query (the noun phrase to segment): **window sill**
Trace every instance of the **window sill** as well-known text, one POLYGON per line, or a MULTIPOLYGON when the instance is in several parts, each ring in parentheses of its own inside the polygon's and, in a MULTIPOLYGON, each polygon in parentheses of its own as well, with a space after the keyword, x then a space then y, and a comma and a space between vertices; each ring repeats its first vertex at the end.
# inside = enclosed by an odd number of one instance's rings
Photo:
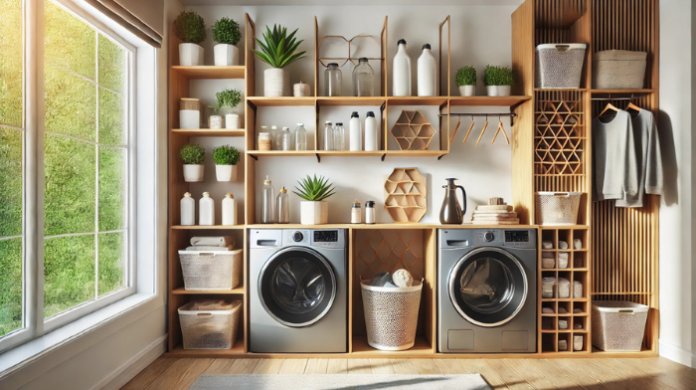
POLYGON ((84 348, 76 345, 75 353, 103 338, 132 322, 164 306, 163 298, 157 295, 137 293, 94 312, 40 337, 5 352, 0 360, 0 380, 42 357, 58 351, 62 347, 68 344, 75 344, 85 343, 84 348))

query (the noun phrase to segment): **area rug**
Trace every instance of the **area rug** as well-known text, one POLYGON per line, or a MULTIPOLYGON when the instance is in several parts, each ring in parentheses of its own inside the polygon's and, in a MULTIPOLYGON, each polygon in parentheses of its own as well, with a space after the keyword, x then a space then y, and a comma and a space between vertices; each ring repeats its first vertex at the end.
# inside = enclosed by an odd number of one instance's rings
POLYGON ((453 375, 416 375, 382 374, 375 375, 365 374, 313 374, 311 375, 201 375, 188 390, 216 390, 243 389, 266 390, 315 390, 390 389, 423 390, 427 389, 446 390, 493 390, 479 374, 453 375))

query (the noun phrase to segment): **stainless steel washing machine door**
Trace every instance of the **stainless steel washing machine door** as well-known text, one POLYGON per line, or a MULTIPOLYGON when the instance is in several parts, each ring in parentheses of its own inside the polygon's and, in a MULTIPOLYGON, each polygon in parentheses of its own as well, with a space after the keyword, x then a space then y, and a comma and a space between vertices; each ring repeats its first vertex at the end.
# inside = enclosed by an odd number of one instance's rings
POLYGON ((289 247, 275 253, 265 264, 259 276, 258 291, 261 303, 270 316, 283 325, 294 327, 304 327, 315 323, 328 313, 336 296, 337 282, 335 273, 330 263, 319 253, 309 248, 297 247, 289 247))
POLYGON ((515 256, 502 249, 490 247, 485 247, 473 250, 461 258, 455 265, 450 274, 448 289, 451 302, 460 315, 468 321, 476 325, 484 327, 494 327, 502 325, 513 319, 519 312, 525 303, 528 291, 528 282, 523 266, 515 256))

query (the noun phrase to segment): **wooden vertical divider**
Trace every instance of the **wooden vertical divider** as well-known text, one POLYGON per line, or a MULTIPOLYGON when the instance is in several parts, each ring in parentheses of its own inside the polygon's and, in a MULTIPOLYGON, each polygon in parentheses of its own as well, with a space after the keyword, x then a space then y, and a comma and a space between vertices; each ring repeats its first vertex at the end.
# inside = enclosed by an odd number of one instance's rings
MULTIPOLYGON (((389 17, 385 16, 383 27, 380 34, 381 52, 381 75, 382 96, 388 96, 388 55, 388 18, 389 17)), ((386 143, 385 145, 385 151, 386 149, 386 143)))
POLYGON ((437 291, 438 287, 437 270, 437 229, 433 228, 424 230, 423 238, 424 250, 424 277, 425 281, 421 299, 425 302, 422 306, 426 313, 424 327, 424 336, 426 340, 430 345, 433 353, 437 353, 437 291))
POLYGON ((348 245, 348 259, 347 257, 348 264, 347 268, 348 300, 348 310, 347 317, 348 321, 347 328, 347 344, 348 342, 347 350, 349 354, 353 351, 353 294, 354 282, 353 278, 355 277, 354 272, 354 261, 355 255, 354 251, 355 239, 355 230, 351 228, 347 229, 348 239, 347 241, 348 245))

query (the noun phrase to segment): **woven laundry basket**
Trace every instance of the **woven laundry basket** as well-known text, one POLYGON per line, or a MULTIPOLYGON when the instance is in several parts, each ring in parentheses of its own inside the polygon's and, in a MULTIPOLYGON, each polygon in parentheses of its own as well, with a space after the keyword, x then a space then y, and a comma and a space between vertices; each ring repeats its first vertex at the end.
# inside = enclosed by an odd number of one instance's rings
POLYGON ((642 344, 649 308, 648 306, 632 302, 620 301, 594 301, 592 304, 592 344, 599 349, 606 351, 640 351, 642 344))
POLYGON ((647 53, 643 52, 616 50, 608 50, 593 54, 593 88, 602 89, 638 89, 643 88, 645 77, 647 58, 647 53))
POLYGON ((581 192, 536 192, 535 197, 535 205, 536 223, 539 225, 572 225, 576 224, 579 209, 579 205, 581 196, 581 192))
POLYGON ((242 304, 240 300, 231 301, 225 300, 207 300, 203 301, 193 301, 179 308, 178 312, 182 330, 183 349, 231 349, 237 337, 239 320, 242 304))
POLYGON ((579 88, 581 80, 586 48, 587 44, 543 44, 536 47, 536 60, 537 64, 536 79, 536 88, 579 88))
POLYGON ((364 311, 366 323, 368 344, 374 348, 382 350, 402 350, 412 348, 415 343, 423 280, 415 281, 413 287, 399 288, 377 287, 371 286, 364 281, 361 282, 364 311))
POLYGON ((231 290, 238 286, 240 282, 242 271, 242 249, 228 251, 212 252, 179 250, 179 254, 184 281, 185 290, 231 290))

